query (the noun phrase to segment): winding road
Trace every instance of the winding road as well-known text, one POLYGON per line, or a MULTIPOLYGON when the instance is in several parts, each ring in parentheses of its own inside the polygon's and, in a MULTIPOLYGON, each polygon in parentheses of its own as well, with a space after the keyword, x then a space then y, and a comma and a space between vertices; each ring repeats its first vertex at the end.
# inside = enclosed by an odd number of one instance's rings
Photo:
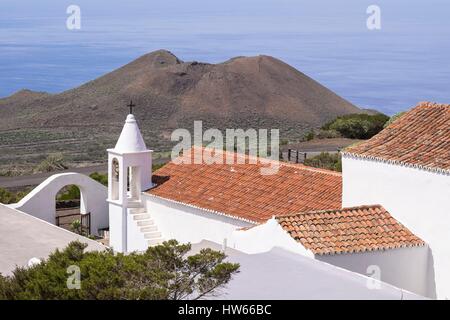
POLYGON ((103 173, 107 173, 107 164, 100 165, 90 166, 86 167, 72 168, 65 170, 34 174, 32 175, 17 176, 9 177, 0 177, 0 187, 9 189, 22 187, 39 185, 42 182, 49 177, 55 174, 69 172, 74 172, 88 175, 95 172, 103 173))

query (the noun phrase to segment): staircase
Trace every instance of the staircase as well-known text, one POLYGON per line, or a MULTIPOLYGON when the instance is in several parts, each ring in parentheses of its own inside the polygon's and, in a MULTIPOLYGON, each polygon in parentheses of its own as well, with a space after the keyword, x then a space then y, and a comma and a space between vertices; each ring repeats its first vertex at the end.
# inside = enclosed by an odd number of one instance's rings
POLYGON ((135 208, 130 210, 130 212, 139 230, 143 235, 146 242, 148 246, 154 246, 160 244, 164 241, 161 236, 161 232, 159 232, 157 227, 150 215, 145 208, 135 208))

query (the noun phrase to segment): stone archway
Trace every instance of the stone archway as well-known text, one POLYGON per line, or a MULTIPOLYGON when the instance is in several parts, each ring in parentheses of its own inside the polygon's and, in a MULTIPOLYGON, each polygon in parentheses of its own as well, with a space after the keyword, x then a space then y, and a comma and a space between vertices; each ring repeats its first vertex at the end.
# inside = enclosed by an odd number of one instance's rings
POLYGON ((34 189, 25 197, 21 201, 10 206, 55 225, 55 218, 56 214, 55 201, 56 194, 64 187, 70 185, 76 185, 80 190, 80 210, 81 214, 90 213, 91 234, 98 235, 98 229, 109 228, 108 205, 106 201, 107 195, 107 188, 96 181, 85 175, 77 173, 63 173, 51 176, 34 189))

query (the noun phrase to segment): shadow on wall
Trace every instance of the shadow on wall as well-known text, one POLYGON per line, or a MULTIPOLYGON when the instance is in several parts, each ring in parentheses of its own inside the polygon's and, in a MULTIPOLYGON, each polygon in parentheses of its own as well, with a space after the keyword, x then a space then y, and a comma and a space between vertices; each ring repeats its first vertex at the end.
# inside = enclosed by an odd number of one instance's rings
POLYGON ((427 270, 427 275, 426 279, 427 287, 427 291, 428 295, 427 296, 433 299, 437 299, 436 286, 435 279, 434 264, 434 260, 432 251, 429 247, 428 249, 427 270))
POLYGON ((420 246, 416 247, 411 247, 355 253, 349 253, 330 255, 316 256, 316 259, 367 276, 377 278, 384 282, 425 297, 436 299, 436 291, 434 265, 433 256, 428 246, 420 246), (379 270, 377 275, 369 270, 379 270))

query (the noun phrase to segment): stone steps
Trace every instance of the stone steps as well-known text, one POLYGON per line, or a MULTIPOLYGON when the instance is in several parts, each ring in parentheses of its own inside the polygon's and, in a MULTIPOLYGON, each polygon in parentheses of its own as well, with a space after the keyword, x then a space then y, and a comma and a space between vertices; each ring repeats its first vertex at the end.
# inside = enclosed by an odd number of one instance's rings
POLYGON ((148 246, 154 246, 160 244, 164 241, 161 232, 159 232, 157 227, 150 215, 145 208, 133 208, 130 212, 133 216, 133 220, 136 221, 137 225, 139 229, 143 234, 148 246))

